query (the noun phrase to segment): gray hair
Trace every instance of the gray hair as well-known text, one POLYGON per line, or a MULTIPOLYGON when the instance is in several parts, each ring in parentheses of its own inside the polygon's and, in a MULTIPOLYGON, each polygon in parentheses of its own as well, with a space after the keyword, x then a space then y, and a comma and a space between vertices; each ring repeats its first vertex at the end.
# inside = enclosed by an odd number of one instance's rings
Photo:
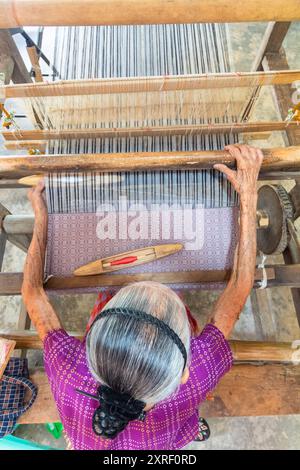
MULTIPOLYGON (((131 317, 119 315, 105 317, 95 323, 87 336, 86 348, 88 361, 91 372, 97 381, 112 388, 117 392, 130 394, 134 399, 153 404, 157 403, 165 399, 176 391, 180 384, 184 365, 184 359, 178 347, 169 336, 152 324, 148 324, 131 317)), ((129 308, 142 311, 163 321, 176 332, 183 343, 189 356, 190 340, 190 327, 184 304, 175 292, 163 285, 153 282, 140 282, 126 286, 119 290, 115 296, 107 303, 104 310, 111 308, 129 308)))

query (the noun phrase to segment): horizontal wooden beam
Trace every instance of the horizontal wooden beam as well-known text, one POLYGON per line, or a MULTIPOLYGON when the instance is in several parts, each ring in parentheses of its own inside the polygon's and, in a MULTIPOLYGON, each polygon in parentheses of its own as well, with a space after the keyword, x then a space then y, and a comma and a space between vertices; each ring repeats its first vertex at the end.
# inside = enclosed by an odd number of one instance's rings
POLYGON ((231 340, 229 341, 233 354, 234 360, 238 362, 242 361, 249 362, 254 361, 269 362, 290 362, 294 364, 300 364, 300 360, 298 352, 296 350, 293 342, 267 342, 251 341, 231 340), (298 361, 297 363, 295 351, 297 352, 298 361))
POLYGON ((6 149, 9 150, 23 150, 36 149, 43 153, 46 151, 46 147, 47 143, 43 140, 9 140, 4 143, 6 149))
MULTIPOLYGON (((6 237, 6 239, 16 246, 22 250, 22 251, 27 252, 31 240, 31 236, 23 233, 16 234, 12 234, 4 233, 6 237)), ((3 234, 2 229, 2 224, 6 217, 11 215, 10 211, 0 203, 0 234, 3 234)), ((0 253, 0 257, 2 257, 4 253, 0 253)), ((2 242, 3 244, 3 239, 2 242)))
MULTIPOLYGON (((258 179, 261 180, 265 181, 266 180, 270 181, 279 180, 283 181, 284 180, 291 180, 300 179, 300 171, 283 171, 277 170, 279 171, 272 171, 265 173, 263 173, 259 175, 258 179)), ((1 181, 0 179, 0 183, 1 185, 1 181)))
MULTIPOLYGON (((43 349, 43 344, 41 340, 37 334, 33 331, 29 330, 9 330, 3 329, 5 330, 0 330, 0 338, 10 339, 15 338, 16 344, 15 349, 26 349, 39 350, 43 349)), ((68 331, 68 334, 77 338, 81 340, 84 338, 84 333, 80 333, 72 331, 68 331)))
MULTIPOLYGON (((222 379, 214 391, 210 394, 210 398, 201 404, 201 412, 204 417, 257 416, 300 414, 299 398, 300 394, 300 370, 299 366, 283 364, 270 364, 259 366, 244 364, 236 364, 222 379)), ((47 377, 43 370, 37 369, 30 374, 31 380, 37 385, 39 393, 36 400, 32 407, 18 419, 18 424, 34 424, 61 421, 52 395, 47 377)))
MULTIPOLYGON (((224 282, 229 279, 231 270, 211 270, 209 271, 173 272, 124 274, 107 274, 91 276, 50 277, 47 281, 44 286, 48 290, 60 290, 88 288, 110 286, 120 286, 135 282, 149 280, 167 284, 184 283, 191 284, 224 282)), ((23 278, 23 273, 0 273, 0 295, 20 295, 23 278)), ((273 267, 267 269, 268 279, 272 280, 276 278, 273 267)), ((258 269, 255 276, 256 280, 262 280, 262 271, 258 269)))
POLYGON ((241 0, 236 0, 234 5, 225 0, 210 0, 206 1, 190 0, 145 0, 141 2, 137 0, 69 0, 0 0, 0 28, 12 28, 20 26, 43 26, 102 25, 182 23, 211 22, 295 21, 300 20, 299 4, 298 0, 285 0, 284 4, 279 0, 249 0, 245 3, 241 0))
MULTIPOLYGON (((289 180, 300 179, 300 167, 298 171, 291 171, 287 172, 283 171, 276 171, 265 173, 259 175, 259 180, 264 180, 262 181, 268 180, 272 181, 273 180, 289 180)), ((28 188, 28 187, 36 184, 34 179, 31 178, 34 183, 30 184, 25 184, 21 182, 20 183, 21 179, 13 179, 0 178, 0 189, 28 188)), ((21 174, 20 177, 21 178, 21 174)))
MULTIPOLYGON (((283 362, 296 362, 295 355, 295 348, 293 348, 293 343, 287 342, 267 342, 251 341, 229 340, 235 362, 236 361, 283 362)), ((38 335, 34 332, 26 330, 13 330, 8 332, 5 330, 0 330, 0 337, 10 340, 16 341, 15 349, 31 349, 38 350, 43 349, 43 344, 38 335)), ((69 332, 69 335, 73 336, 81 340, 84 338, 84 333, 69 332)))
POLYGON ((29 186, 27 185, 25 185, 21 183, 20 184, 18 179, 8 179, 0 178, 0 189, 6 189, 21 188, 25 188, 29 186))
MULTIPOLYGON (((32 235, 34 226, 34 215, 20 214, 21 215, 15 214, 9 214, 2 218, 2 224, 0 223, 0 231, 1 227, 7 235, 12 234, 12 235, 19 234, 28 234, 32 235)), ((268 219, 262 211, 257 211, 257 228, 263 229, 268 227, 269 223, 268 219)))
POLYGON ((274 416, 300 413, 300 404, 299 400, 300 392, 300 367, 296 365, 270 364, 269 365, 259 366, 244 364, 233 365, 233 367, 230 372, 224 376, 216 388, 211 394, 210 399, 201 404, 201 415, 206 417, 243 416, 263 416, 272 415, 274 416))
POLYGON ((300 134, 300 122, 296 121, 287 122, 285 121, 269 121, 263 122, 250 122, 244 123, 195 125, 160 126, 146 127, 124 128, 93 128, 49 130, 30 130, 6 131, 1 133, 6 141, 4 146, 8 149, 27 148, 37 148, 43 151, 45 150, 45 143, 43 147, 43 141, 47 140, 68 139, 77 139, 123 137, 155 136, 178 135, 211 134, 230 133, 234 134, 247 133, 257 133, 264 132, 283 131, 289 128, 298 129, 300 134))
MULTIPOLYGON (((0 157, 0 177, 5 178, 13 178, 41 174, 64 171, 66 172, 87 171, 120 171, 171 169, 210 169, 217 163, 223 163, 234 167, 235 161, 226 150, 216 151, 170 152, 156 152, 124 153, 102 154, 62 154, 31 156, 31 155, 4 156, 0 157)), ((280 170, 289 171, 294 171, 300 169, 300 146, 279 148, 263 149, 264 157, 261 169, 261 173, 280 170)))
MULTIPOLYGON (((100 131, 98 137, 102 138, 107 137, 123 137, 152 136, 185 135, 203 135, 218 134, 220 131, 215 132, 213 129, 202 132, 191 129, 188 131, 180 133, 179 129, 172 134, 168 128, 161 129, 161 131, 151 128, 141 132, 141 129, 131 130, 111 131, 108 128, 106 133, 104 128, 100 131)), ((47 145, 47 140, 8 140, 4 142, 5 149, 14 151, 23 150, 37 149, 42 153, 46 153, 47 145)), ((260 131, 252 133, 241 130, 244 135, 244 142, 247 143, 250 141, 259 140, 268 140, 271 136, 271 132, 266 132, 260 131)), ((91 133, 87 130, 84 134, 83 130, 77 137, 76 132, 65 134, 63 130, 61 134, 57 139, 61 140, 68 139, 82 139, 95 138, 96 133, 91 133)), ((227 133, 236 134, 241 132, 232 130, 228 128, 227 133)), ((50 140, 55 138, 53 133, 50 140)), ((299 126, 299 134, 300 132, 300 124, 299 126)), ((46 135, 46 130, 43 139, 46 135)), ((58 134, 58 131, 54 131, 58 134)))
MULTIPOLYGON (((77 277, 73 276, 68 278, 50 277, 45 286, 48 289, 53 290, 68 289, 75 289, 87 287, 126 285, 130 283, 142 280, 151 280, 167 284, 177 283, 190 284, 196 284, 222 282, 226 282, 230 276, 230 270, 212 270, 210 271, 193 271, 187 272, 165 273, 122 274, 104 275, 84 277, 77 277)), ((291 265, 274 265, 266 266, 266 271, 268 279, 268 287, 284 286, 289 287, 300 287, 300 264, 295 264, 291 265)), ((262 280, 262 275, 261 269, 257 269, 255 275, 255 280, 262 280)))
POLYGON ((276 70, 278 71, 258 72, 224 73, 214 74, 187 75, 147 77, 135 77, 99 79, 73 80, 12 85, 5 85, 1 90, 5 98, 47 97, 62 96, 93 95, 103 94, 138 93, 170 91, 194 90, 199 89, 214 89, 244 87, 285 84, 290 84, 300 79, 300 70, 276 70))
MULTIPOLYGON (((88 288, 90 289, 102 287, 122 286, 134 282, 150 280, 166 284, 200 284, 222 282, 226 282, 230 276, 230 270, 211 270, 209 271, 173 272, 159 273, 117 274, 112 274, 81 277, 74 276, 66 277, 50 277, 47 281, 44 286, 46 290, 60 292, 58 291, 72 290, 76 293, 76 290, 88 288)), ((275 287, 279 286, 290 287, 300 287, 300 264, 294 264, 290 265, 270 265, 266 267, 268 280, 267 287, 275 287)), ((0 273, 0 295, 20 295, 23 278, 23 273, 0 273)), ((257 269, 255 275, 255 281, 261 280, 262 276, 261 270, 257 269)))
POLYGON ((32 236, 34 225, 34 215, 20 214, 22 215, 9 214, 3 218, 2 223, 2 227, 0 223, 0 229, 3 229, 6 234, 13 234, 11 235, 20 234, 31 234, 32 236))

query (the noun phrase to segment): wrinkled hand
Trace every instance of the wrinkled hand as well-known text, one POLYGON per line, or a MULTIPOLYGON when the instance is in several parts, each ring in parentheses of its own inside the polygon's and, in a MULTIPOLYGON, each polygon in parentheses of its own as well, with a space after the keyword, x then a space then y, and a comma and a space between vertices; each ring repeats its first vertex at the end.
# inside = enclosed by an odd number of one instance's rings
POLYGON ((35 217, 37 218, 44 215, 47 215, 47 207, 42 193, 44 192, 45 186, 44 180, 41 180, 34 188, 30 189, 28 193, 28 197, 32 205, 33 211, 34 209, 35 217))
POLYGON ((237 171, 233 170, 223 164, 215 164, 214 168, 225 174, 233 186, 235 190, 239 193, 240 197, 247 196, 253 196, 257 193, 256 184, 259 172, 263 159, 263 154, 260 149, 247 145, 229 145, 224 148, 234 157, 237 163, 237 171))

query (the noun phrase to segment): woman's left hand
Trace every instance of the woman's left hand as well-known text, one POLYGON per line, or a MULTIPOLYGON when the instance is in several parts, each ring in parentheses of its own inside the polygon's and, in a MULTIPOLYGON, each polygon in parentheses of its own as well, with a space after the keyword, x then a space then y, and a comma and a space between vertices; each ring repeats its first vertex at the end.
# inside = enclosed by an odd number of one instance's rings
POLYGON ((257 189, 256 184, 259 172, 263 159, 263 154, 261 149, 251 146, 243 144, 238 144, 234 145, 227 145, 225 148, 236 161, 237 167, 236 171, 223 164, 215 164, 214 168, 225 174, 235 189, 240 195, 240 199, 248 201, 255 200, 257 193, 257 189))

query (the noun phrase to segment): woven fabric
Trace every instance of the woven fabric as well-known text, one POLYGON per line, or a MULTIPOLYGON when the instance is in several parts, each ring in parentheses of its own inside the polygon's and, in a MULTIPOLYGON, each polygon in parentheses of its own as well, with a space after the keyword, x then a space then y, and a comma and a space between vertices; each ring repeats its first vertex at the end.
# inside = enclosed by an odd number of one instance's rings
MULTIPOLYGON (((230 38, 227 25, 221 24, 172 24, 168 25, 132 25, 85 27, 61 27, 56 29, 53 59, 55 67, 59 72, 59 78, 65 80, 76 79, 169 76, 230 72, 231 68, 230 57, 230 38)), ((223 96, 216 99, 221 90, 205 90, 199 94, 190 90, 186 93, 179 87, 171 101, 176 105, 164 107, 166 92, 159 96, 159 105, 150 110, 152 101, 147 101, 148 93, 144 93, 137 101, 137 107, 128 106, 131 101, 136 102, 132 93, 118 95, 114 104, 109 96, 101 97, 94 95, 90 97, 69 97, 63 96, 61 100, 54 97, 43 98, 37 107, 37 97, 30 107, 34 106, 45 129, 88 128, 148 127, 177 124, 224 123, 237 122, 246 102, 252 97, 253 89, 247 91, 247 95, 241 98, 240 94, 246 90, 238 89, 237 100, 234 100, 234 90, 223 90, 223 96), (116 111, 108 124, 107 109, 116 111), (105 104, 104 109, 100 106, 103 99, 105 104)), ((55 139, 47 142, 47 153, 87 153, 175 151, 221 149, 227 144, 237 142, 237 136, 231 134, 225 135, 192 135, 183 131, 182 135, 131 137, 86 139, 55 139)))
POLYGON ((37 395, 37 387, 30 382, 29 377, 27 359, 11 358, 0 381, 0 438, 14 431, 18 418, 31 407, 37 395), (30 400, 25 404, 25 396, 26 390, 29 390, 31 394, 30 400))
POLYGON ((71 442, 73 450, 103 450, 107 449, 118 450, 142 449, 153 450, 167 450, 180 449, 196 438, 198 431, 198 407, 210 391, 214 389, 221 378, 230 368, 232 364, 232 354, 228 343, 221 332, 214 325, 207 325, 199 337, 191 339, 191 361, 189 369, 190 373, 188 382, 180 387, 177 393, 166 400, 158 404, 146 414, 146 421, 132 421, 114 440, 104 439, 95 435, 92 428, 92 416, 99 403, 76 392, 75 389, 96 395, 99 384, 95 380, 89 371, 84 343, 70 336, 63 330, 54 331, 48 334, 44 343, 44 354, 45 368, 64 428, 71 442))
MULTIPOLYGON (((124 273, 166 272, 225 269, 231 267, 238 229, 237 197, 224 176, 212 170, 197 171, 148 171, 115 173, 111 175, 83 174, 55 175, 47 178, 46 191, 49 220, 47 257, 45 275, 70 276, 77 267, 97 259, 155 244, 183 242, 184 251, 150 264, 119 271, 124 273), (113 205, 114 210, 121 214, 120 202, 125 196, 127 205, 141 203, 147 206, 147 211, 141 211, 141 219, 145 220, 154 210, 148 207, 150 203, 170 205, 188 203, 204 206, 203 217, 197 224, 197 233, 201 243, 192 247, 187 236, 172 234, 168 237, 163 234, 168 211, 160 214, 160 227, 154 229, 150 216, 147 236, 131 235, 126 227, 130 216, 124 216, 122 222, 108 223, 106 239, 97 235, 99 217, 96 212, 99 204, 113 205)), ((228 72, 230 67, 227 26, 220 24, 192 24, 188 25, 167 25, 60 28, 56 30, 55 47, 55 64, 63 79, 125 77, 143 77, 228 72)), ((49 142, 48 153, 110 153, 182 151, 223 149, 225 145, 237 141, 238 136, 233 134, 195 135, 186 133, 179 135, 99 138, 93 139, 54 140, 49 142)), ((175 94, 176 112, 175 121, 162 114, 161 105, 155 119, 148 115, 148 104, 145 93, 138 107, 146 103, 145 112, 133 125, 139 127, 166 126, 180 124, 235 122, 239 113, 233 112, 227 105, 232 99, 233 90, 224 92, 225 115, 217 116, 214 90, 208 102, 198 99, 185 117, 180 113, 191 100, 177 90, 175 94)), ((52 128, 58 118, 59 128, 82 128, 95 127, 99 108, 101 123, 104 115, 92 95, 91 109, 84 103, 84 109, 77 108, 82 97, 71 97, 71 108, 60 114, 62 107, 54 103, 52 95, 48 100, 54 115, 50 118, 52 128), (72 109, 77 109, 75 116, 72 109)), ((135 118, 131 109, 125 106, 129 116, 118 119, 118 126, 114 120, 109 127, 130 127, 135 118)), ((117 110, 117 115, 124 110, 124 96, 119 96, 114 106, 108 106, 117 110)), ((40 120, 44 120, 45 109, 42 105, 40 120)), ((166 94, 162 93, 159 99, 164 103, 166 94)), ((174 288, 186 287, 181 284, 173 284, 174 288)), ((172 229, 178 228, 178 221, 173 223, 172 229)), ((188 284, 189 288, 202 286, 188 284)))
MULTIPOLYGON (((183 238, 163 238, 161 231, 156 239, 146 234, 139 239, 132 239, 127 235, 124 240, 118 237, 112 239, 108 238, 102 239, 97 237, 97 226, 101 219, 97 214, 89 213, 85 214, 49 214, 48 241, 46 261, 46 276, 52 275, 59 276, 70 276, 76 268, 89 262, 131 250, 155 244, 180 242, 189 246, 190 240, 183 238)), ((154 262, 122 270, 118 273, 136 273, 169 272, 226 269, 232 267, 234 252, 238 234, 238 225, 237 221, 238 211, 237 207, 214 209, 204 209, 200 225, 196 227, 200 248, 195 247, 188 250, 185 245, 183 250, 170 256, 154 262)), ((178 289, 186 287, 191 288, 199 288, 199 285, 185 284, 177 284, 172 286, 178 289)), ((145 212, 141 217, 149 220, 149 213, 145 212)), ((119 233, 119 221, 118 216, 115 231, 119 233)), ((162 224, 165 218, 161 215, 162 224)), ((107 230, 114 230, 108 226, 107 230)), ((96 288, 91 291, 100 290, 96 288)))

